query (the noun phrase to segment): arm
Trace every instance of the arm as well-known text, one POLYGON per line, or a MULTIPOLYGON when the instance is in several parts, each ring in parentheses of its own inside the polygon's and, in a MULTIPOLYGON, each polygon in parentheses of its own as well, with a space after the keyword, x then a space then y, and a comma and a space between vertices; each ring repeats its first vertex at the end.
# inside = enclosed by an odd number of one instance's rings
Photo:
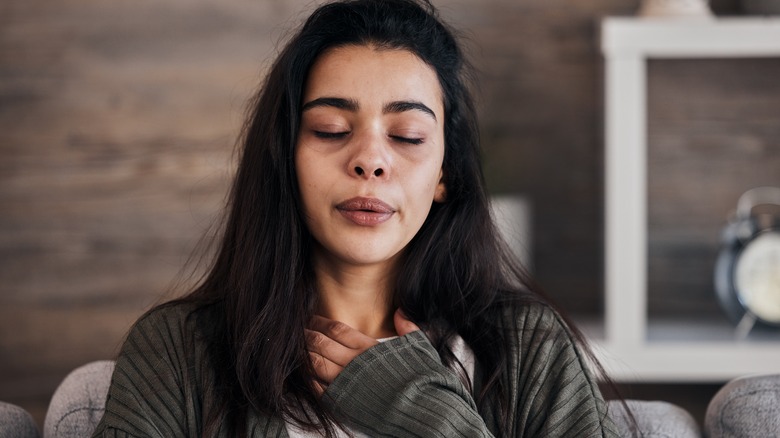
MULTIPOLYGON (((453 372, 442 365, 437 353, 422 332, 417 331, 400 338, 367 349, 342 368, 325 392, 325 398, 344 419, 371 436, 425 436, 460 437, 491 436, 490 431, 477 411, 472 397, 453 372)), ((606 414, 606 405, 581 353, 570 332, 555 311, 546 306, 530 305, 509 313, 504 325, 511 344, 504 384, 509 396, 509 421, 507 435, 521 437, 617 437, 614 425, 606 414)))
POLYGON ((509 385, 513 409, 513 436, 603 437, 618 436, 613 423, 606 413, 606 404, 601 395, 594 377, 589 370, 589 360, 583 353, 568 327, 554 310, 545 305, 529 305, 514 312, 507 320, 518 353, 511 358, 511 373, 509 385))
POLYGON ((151 313, 139 320, 128 335, 116 364, 110 387, 104 415, 92 437, 156 437, 187 436, 188 405, 185 399, 184 379, 186 375, 182 370, 181 362, 187 357, 181 335, 182 329, 179 318, 169 318, 170 312, 164 310, 151 313))
POLYGON ((338 376, 328 388, 324 396, 326 401, 332 404, 337 413, 345 418, 355 427, 371 436, 469 437, 487 437, 492 436, 477 410, 473 399, 456 375, 442 364, 436 351, 421 331, 416 331, 407 335, 373 347, 353 360, 338 376))
POLYGON ((323 399, 348 423, 371 436, 480 437, 491 436, 484 422, 478 413, 473 399, 456 375, 442 364, 438 354, 420 329, 397 312, 395 316, 396 330, 401 337, 381 344, 342 324, 322 318, 314 319, 308 341, 314 366, 326 391, 323 399))

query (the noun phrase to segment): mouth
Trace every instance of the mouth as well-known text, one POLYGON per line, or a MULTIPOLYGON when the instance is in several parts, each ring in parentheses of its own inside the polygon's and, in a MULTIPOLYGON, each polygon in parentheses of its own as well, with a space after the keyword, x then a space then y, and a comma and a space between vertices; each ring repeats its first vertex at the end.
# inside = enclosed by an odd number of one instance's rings
POLYGON ((336 209, 347 219, 357 225, 366 226, 371 226, 380 224, 388 220, 396 211, 393 207, 382 201, 375 198, 355 197, 342 202, 336 205, 336 209))

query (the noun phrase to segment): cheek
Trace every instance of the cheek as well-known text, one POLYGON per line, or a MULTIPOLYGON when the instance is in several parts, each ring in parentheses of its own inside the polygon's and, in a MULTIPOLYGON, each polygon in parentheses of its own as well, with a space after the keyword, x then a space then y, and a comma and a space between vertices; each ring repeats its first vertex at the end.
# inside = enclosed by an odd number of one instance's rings
POLYGON ((328 212, 328 204, 336 183, 332 166, 324 157, 311 153, 310 149, 305 148, 296 154, 296 173, 299 189, 299 194, 303 211, 310 226, 312 220, 317 220, 317 215, 321 216, 328 212))
POLYGON ((432 203, 436 201, 440 191, 440 183, 442 175, 441 168, 434 165, 430 165, 424 170, 419 172, 414 178, 410 178, 407 182, 407 192, 412 198, 417 210, 427 212, 432 203))

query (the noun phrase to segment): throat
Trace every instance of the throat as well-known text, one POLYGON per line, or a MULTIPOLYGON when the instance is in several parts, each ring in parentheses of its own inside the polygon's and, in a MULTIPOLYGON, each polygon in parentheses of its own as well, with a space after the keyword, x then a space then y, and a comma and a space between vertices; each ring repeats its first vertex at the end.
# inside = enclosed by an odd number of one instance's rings
POLYGON ((393 310, 384 306, 371 306, 360 308, 359 306, 339 304, 331 300, 329 301, 321 302, 317 313, 323 317, 341 322, 355 329, 368 336, 378 339, 396 336, 393 320, 393 310))
POLYGON ((383 264, 356 266, 339 263, 331 258, 324 257, 316 250, 314 266, 318 299, 316 313, 326 318, 342 322, 368 336, 380 338, 396 335, 392 316, 395 310, 394 289, 396 275, 394 267, 383 264))

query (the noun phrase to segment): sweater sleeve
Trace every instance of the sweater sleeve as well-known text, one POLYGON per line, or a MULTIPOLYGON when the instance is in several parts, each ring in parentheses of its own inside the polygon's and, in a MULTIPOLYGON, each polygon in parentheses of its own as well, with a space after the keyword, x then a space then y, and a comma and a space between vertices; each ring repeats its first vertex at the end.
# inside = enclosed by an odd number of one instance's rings
POLYGON ((189 375, 186 368, 185 348, 182 336, 182 318, 171 317, 171 312, 157 310, 139 320, 128 335, 116 364, 110 387, 104 415, 92 437, 158 437, 187 436, 194 425, 188 424, 188 419, 192 419, 192 403, 188 401, 184 381, 189 375))
MULTIPOLYGON (((370 436, 479 437, 492 436, 491 431, 496 430, 498 413, 490 409, 487 423, 479 414, 472 396, 454 373, 443 365, 436 351, 422 332, 415 332, 408 335, 373 347, 354 359, 328 388, 324 397, 337 414, 354 427, 370 436)), ((505 435, 517 437, 618 437, 616 429, 606 413, 606 406, 586 360, 568 328, 555 311, 543 305, 532 305, 510 314, 505 325, 512 348, 508 360, 505 384, 508 393, 509 425, 505 435)))
POLYGON ((512 318, 517 350, 513 355, 517 363, 513 366, 509 384, 513 398, 513 436, 600 437, 617 437, 616 428, 606 412, 606 405, 600 393, 595 379, 590 371, 588 359, 584 355, 568 327, 555 310, 543 305, 532 305, 525 308, 512 318))
POLYGON ((326 391, 325 399, 341 417, 346 419, 352 426, 370 436, 467 437, 487 437, 492 436, 478 412, 472 397, 455 374, 443 365, 436 351, 422 332, 417 331, 400 338, 383 343, 371 348, 356 358, 343 370, 326 391))

